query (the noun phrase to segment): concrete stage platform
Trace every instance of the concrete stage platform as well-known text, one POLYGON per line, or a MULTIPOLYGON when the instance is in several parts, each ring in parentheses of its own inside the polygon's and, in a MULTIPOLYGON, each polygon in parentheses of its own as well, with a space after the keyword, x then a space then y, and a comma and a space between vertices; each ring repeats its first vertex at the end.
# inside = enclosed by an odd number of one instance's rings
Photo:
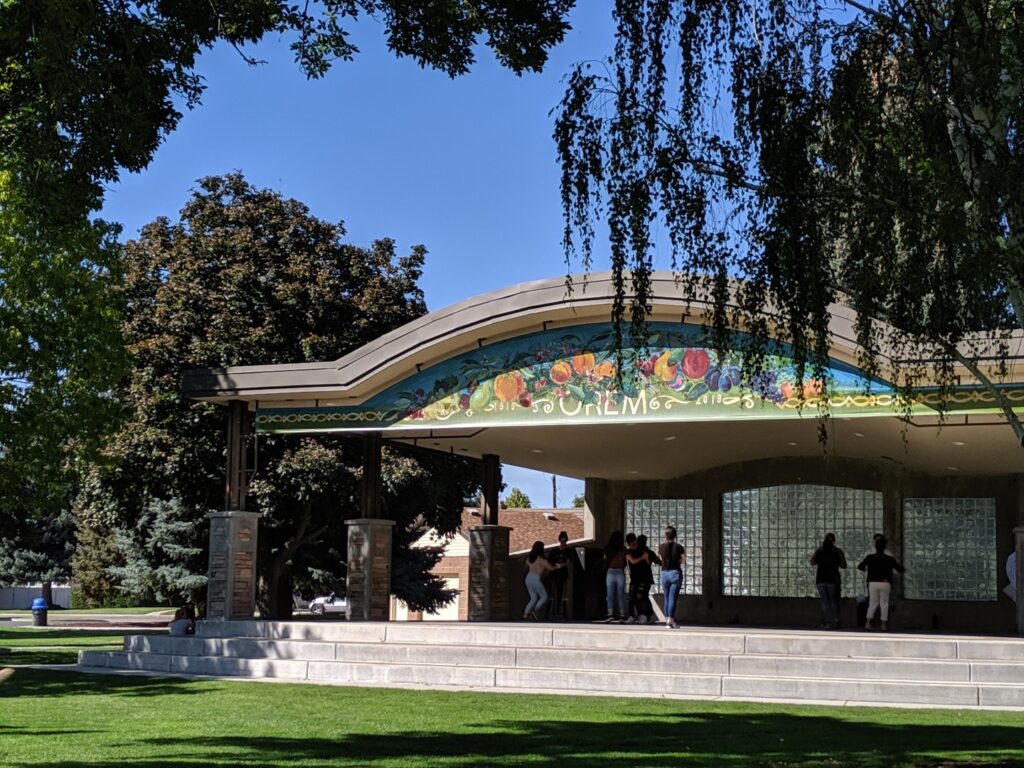
POLYGON ((123 652, 81 651, 78 668, 84 671, 132 670, 146 673, 262 679, 336 685, 569 694, 597 694, 742 701, 766 701, 844 705, 1024 709, 1024 638, 885 633, 864 631, 823 631, 685 626, 680 628, 586 624, 417 622, 400 623, 201 621, 194 637, 127 635, 123 652))

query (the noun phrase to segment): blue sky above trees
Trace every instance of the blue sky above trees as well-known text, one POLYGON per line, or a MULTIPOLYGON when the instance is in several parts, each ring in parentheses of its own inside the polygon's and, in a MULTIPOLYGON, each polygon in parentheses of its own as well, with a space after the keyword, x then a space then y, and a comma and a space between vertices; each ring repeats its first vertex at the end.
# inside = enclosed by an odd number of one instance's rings
MULTIPOLYGON (((430 250, 422 283, 430 310, 507 285, 561 274, 564 270, 561 247, 562 222, 551 111, 563 93, 561 78, 575 61, 602 58, 612 49, 613 31, 610 9, 602 3, 583 3, 572 13, 573 30, 553 53, 544 73, 519 77, 498 65, 484 47, 471 74, 454 80, 388 53, 379 25, 362 21, 353 38, 361 50, 354 61, 337 64, 322 81, 306 81, 285 44, 270 40, 245 52, 267 63, 251 68, 231 46, 219 46, 199 60, 207 85, 200 109, 187 113, 144 172, 126 176, 109 189, 102 215, 123 225, 126 239, 159 215, 175 218, 198 178, 240 169, 251 182, 305 202, 316 217, 344 221, 350 241, 364 246, 383 235, 396 239, 399 253, 420 242, 430 250)), ((551 503, 551 477, 507 466, 504 476, 509 488, 521 487, 538 507, 551 503)), ((565 479, 559 483, 559 500, 568 506, 583 484, 565 479)), ((604 269, 607 261, 598 252, 593 268, 604 269)))

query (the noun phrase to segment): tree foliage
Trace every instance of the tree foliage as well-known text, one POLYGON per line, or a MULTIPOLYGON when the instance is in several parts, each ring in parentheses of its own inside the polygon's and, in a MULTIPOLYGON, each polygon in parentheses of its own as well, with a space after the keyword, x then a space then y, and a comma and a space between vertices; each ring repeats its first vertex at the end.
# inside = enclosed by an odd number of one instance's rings
POLYGON ((54 233, 28 225, 18 206, 9 204, 18 196, 7 175, 0 171, 0 584, 62 578, 68 575, 72 536, 69 500, 74 487, 78 462, 108 427, 117 409, 108 392, 122 373, 123 357, 117 327, 121 304, 112 289, 120 278, 120 248, 115 240, 117 229, 101 221, 82 221, 54 233))
MULTIPOLYGON (((830 304, 840 300, 854 307, 863 368, 892 377, 906 395, 927 373, 947 396, 963 365, 985 384, 996 373, 978 361, 1006 355, 1006 328, 1019 329, 1024 315, 1024 260, 1021 247, 1022 151, 1018 130, 1024 106, 1024 14, 1019 3, 999 0, 840 2, 816 0, 616 0, 616 50, 605 62, 581 64, 570 74, 554 132, 561 160, 566 252, 589 266, 596 215, 607 215, 616 291, 615 319, 641 325, 649 306, 653 243, 664 232, 675 270, 692 298, 712 304, 708 322, 722 347, 737 342, 730 329, 745 329, 748 374, 756 374, 774 339, 789 343, 801 373, 823 374, 830 342, 830 304), (886 368, 879 363, 908 358, 935 362, 886 368)), ((1024 436, 1007 402, 1003 412, 1024 436)))
POLYGON ((517 73, 542 68, 550 48, 561 41, 568 28, 565 18, 573 0, 443 0, 415 4, 400 0, 315 0, 300 5, 283 0, 188 0, 172 3, 149 0, 4 0, 0 20, 0 168, 9 172, 33 214, 50 225, 73 219, 99 207, 104 185, 117 180, 120 170, 139 171, 147 165, 163 138, 175 128, 181 117, 178 105, 194 108, 203 92, 203 79, 196 70, 198 56, 218 43, 235 46, 239 51, 269 35, 287 38, 299 67, 309 77, 322 77, 336 60, 350 60, 358 51, 349 36, 352 25, 364 18, 382 22, 389 50, 454 76, 466 73, 475 62, 477 43, 482 37, 501 63, 517 73))
POLYGON ((532 507, 532 503, 528 495, 519 488, 513 487, 506 498, 505 503, 508 508, 519 509, 526 509, 532 507))
MULTIPOLYGON (((343 227, 314 218, 301 203, 255 188, 236 174, 203 179, 176 223, 162 218, 143 228, 139 239, 126 244, 125 333, 131 358, 131 375, 117 391, 129 414, 105 447, 104 460, 94 466, 79 511, 80 519, 116 530, 121 547, 111 571, 125 590, 180 600, 195 599, 207 572, 207 513, 223 506, 226 408, 182 398, 181 375, 188 368, 315 361, 337 358, 426 312, 418 281, 425 253, 421 246, 399 257, 391 240, 378 240, 369 249, 345 244, 343 227)), ((358 480, 363 454, 358 441, 329 437, 305 440, 261 435, 256 443, 251 507, 266 513, 260 532, 261 606, 267 616, 289 611, 292 579, 312 588, 343 577, 346 547, 342 520, 358 515, 358 480)), ((431 475, 438 489, 455 488, 458 504, 421 485, 414 493, 420 503, 396 505, 396 558, 402 559, 402 532, 423 513, 458 521, 467 478, 449 463, 431 475)), ((408 493, 406 481, 395 490, 408 493)))

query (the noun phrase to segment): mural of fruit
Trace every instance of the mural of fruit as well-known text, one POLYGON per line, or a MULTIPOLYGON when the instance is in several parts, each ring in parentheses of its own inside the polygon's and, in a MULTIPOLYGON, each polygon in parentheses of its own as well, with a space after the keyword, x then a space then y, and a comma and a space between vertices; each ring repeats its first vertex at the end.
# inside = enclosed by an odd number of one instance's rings
POLYGON ((685 376, 691 379, 702 379, 708 371, 711 364, 710 357, 707 351, 703 349, 687 349, 683 356, 682 365, 682 369, 685 376))
POLYGON ((512 372, 498 375, 494 380, 494 390, 498 399, 503 402, 517 402, 526 389, 525 384, 522 376, 518 370, 512 372))
POLYGON ((603 361, 595 366, 594 373, 595 378, 599 380, 605 378, 614 378, 616 375, 616 366, 609 361, 603 361))
POLYGON ((595 368, 595 356, 591 353, 583 353, 575 355, 572 359, 572 365, 577 374, 584 375, 589 374, 595 368))
POLYGON ((804 385, 803 392, 804 398, 809 400, 817 397, 821 395, 823 391, 823 382, 816 379, 811 379, 804 385))
POLYGON ((490 381, 485 381, 477 387, 470 396, 470 407, 475 411, 482 411, 491 399, 493 395, 493 387, 490 381))
POLYGON ((559 361, 552 365, 550 373, 550 378, 555 384, 560 385, 568 382, 572 375, 573 370, 568 362, 564 361, 559 361))
POLYGON ((654 369, 655 375, 663 381, 668 382, 675 378, 677 371, 677 366, 670 363, 671 351, 666 351, 659 356, 655 364, 654 369))
POLYGON ((782 396, 788 400, 796 396, 797 391, 793 383, 788 381, 780 384, 779 388, 782 396))

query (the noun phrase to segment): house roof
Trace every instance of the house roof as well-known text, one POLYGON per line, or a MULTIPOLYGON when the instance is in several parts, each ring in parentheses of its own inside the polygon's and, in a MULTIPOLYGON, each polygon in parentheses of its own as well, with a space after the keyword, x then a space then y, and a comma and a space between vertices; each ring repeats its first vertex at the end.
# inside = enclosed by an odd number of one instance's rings
MULTIPOLYGON (((535 541, 542 541, 547 546, 557 544, 558 534, 564 530, 568 535, 570 543, 584 539, 583 509, 570 508, 561 509, 519 508, 507 508, 500 510, 499 517, 500 525, 511 527, 509 549, 513 553, 529 550, 535 541)), ((468 529, 482 525, 479 509, 467 508, 463 512, 460 532, 468 538, 468 529)))

